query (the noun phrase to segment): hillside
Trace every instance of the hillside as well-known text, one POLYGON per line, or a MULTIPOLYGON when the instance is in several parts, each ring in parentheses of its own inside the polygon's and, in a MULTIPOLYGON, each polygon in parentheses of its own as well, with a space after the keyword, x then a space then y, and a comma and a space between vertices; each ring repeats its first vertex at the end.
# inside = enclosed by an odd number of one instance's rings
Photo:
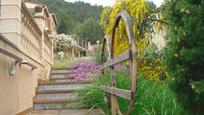
POLYGON ((101 29, 98 23, 99 17, 100 14, 103 9, 103 7, 101 6, 93 6, 87 3, 81 2, 74 2, 76 3, 67 2, 64 0, 33 0, 33 2, 43 3, 47 5, 49 7, 50 11, 51 12, 55 13, 57 17, 59 25, 58 26, 58 33, 74 34, 82 38, 92 42, 92 43, 99 39, 103 36, 103 33, 101 31, 101 29))

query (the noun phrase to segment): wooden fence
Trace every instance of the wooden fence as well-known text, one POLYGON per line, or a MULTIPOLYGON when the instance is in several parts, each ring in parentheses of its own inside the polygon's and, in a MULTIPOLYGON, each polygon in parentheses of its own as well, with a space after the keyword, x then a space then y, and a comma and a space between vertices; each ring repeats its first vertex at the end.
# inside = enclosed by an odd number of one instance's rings
MULTIPOLYGON (((118 100, 117 97, 121 97, 129 101, 128 109, 126 113, 124 114, 128 115, 130 114, 132 106, 135 102, 136 84, 137 67, 136 60, 136 52, 135 37, 134 37, 131 18, 129 16, 126 12, 120 12, 117 16, 115 20, 114 26, 112 30, 111 40, 107 37, 104 38, 103 43, 101 57, 101 62, 103 63, 102 72, 103 75, 104 69, 110 69, 110 82, 109 86, 105 86, 101 84, 101 90, 109 94, 108 98, 109 102, 111 105, 111 111, 112 115, 117 115, 115 114, 123 115, 118 104, 118 100), (116 82, 114 72, 114 65, 115 65, 120 63, 124 61, 129 61, 130 71, 131 88, 129 89, 120 89, 115 86, 116 82), (126 27, 129 44, 129 49, 126 51, 115 57, 114 58, 114 54, 115 32, 117 27, 118 27, 120 20, 124 20, 126 27), (107 62, 104 62, 104 56, 105 48, 109 49, 108 50, 108 56, 109 58, 107 62)), ((103 78, 100 79, 103 80, 103 78)))

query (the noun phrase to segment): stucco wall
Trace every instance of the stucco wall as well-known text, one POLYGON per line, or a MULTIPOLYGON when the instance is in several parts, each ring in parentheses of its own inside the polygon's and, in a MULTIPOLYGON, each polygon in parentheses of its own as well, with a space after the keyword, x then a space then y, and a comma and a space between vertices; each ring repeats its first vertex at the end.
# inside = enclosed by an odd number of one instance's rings
MULTIPOLYGON (((1 90, 0 95, 0 114, 3 115, 13 115, 18 113, 22 111, 31 107, 32 107, 33 99, 32 101, 34 94, 35 96, 35 88, 37 85, 37 80, 39 77, 39 75, 40 69, 34 70, 32 73, 29 66, 23 65, 21 67, 17 67, 17 71, 15 76, 10 76, 8 72, 9 64, 9 63, 14 60, 2 54, 0 54, 0 92, 1 90)), ((38 68, 41 68, 39 65, 38 68)))
MULTIPOLYGON (((31 72, 31 67, 27 65, 20 65, 22 66, 17 65, 16 74, 15 76, 10 76, 8 70, 9 72, 9 66, 11 62, 15 60, 5 55, 0 52, 0 115, 14 115, 27 109, 33 107, 33 98, 35 95, 35 88, 37 87, 37 83, 38 79, 48 79, 52 63, 44 59, 45 56, 41 53, 44 49, 43 45, 44 43, 44 36, 44 32, 42 35, 36 32, 37 28, 33 26, 31 29, 30 24, 33 24, 33 22, 29 21, 28 13, 22 12, 22 11, 27 9, 22 9, 22 0, 1 0, 0 30, 0 34, 4 36, 7 40, 14 44, 17 48, 12 47, 11 45, 6 42, 0 37, 0 48, 10 52, 10 53, 14 54, 23 59, 23 61, 27 61, 38 67, 31 72), (43 44, 39 44, 39 42, 42 43, 43 44)), ((52 48, 49 49, 52 51, 52 48)))
POLYGON ((13 61, 15 60, 5 55, 0 53, 0 115, 14 115, 27 109, 33 106, 33 98, 35 95, 35 87, 36 89, 38 79, 45 79, 49 74, 49 73, 51 66, 46 61, 42 61, 43 65, 42 65, 35 61, 31 58, 27 56, 23 53, 18 51, 7 44, 0 40, 0 46, 15 54, 20 57, 24 60, 28 61, 38 67, 37 68, 36 70, 31 71, 31 67, 27 65, 20 65, 22 66, 17 65, 16 75, 14 76, 10 76, 8 72, 9 70, 9 66, 11 62, 15 62, 13 61), (47 71, 46 74, 42 72, 47 71), (44 76, 45 78, 42 77, 44 76))

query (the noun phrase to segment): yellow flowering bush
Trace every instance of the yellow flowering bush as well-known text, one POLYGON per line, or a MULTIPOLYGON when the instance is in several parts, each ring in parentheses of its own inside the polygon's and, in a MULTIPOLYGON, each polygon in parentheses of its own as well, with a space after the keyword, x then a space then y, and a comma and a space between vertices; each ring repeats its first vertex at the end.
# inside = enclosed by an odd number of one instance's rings
MULTIPOLYGON (((148 45, 151 40, 150 40, 152 33, 155 29, 156 28, 157 29, 161 28, 162 22, 157 18, 161 16, 160 12, 149 10, 153 8, 155 9, 156 8, 154 4, 150 3, 145 0, 116 0, 116 4, 112 7, 108 7, 104 8, 104 9, 100 16, 100 24, 102 28, 103 28, 106 35, 111 35, 112 30, 115 20, 115 18, 119 12, 124 11, 126 11, 132 19, 134 36, 136 37, 137 56, 138 68, 139 73, 145 74, 147 76, 151 79, 158 80, 161 75, 161 73, 166 73, 164 72, 165 70, 161 65, 160 60, 159 62, 155 60, 151 62, 148 62, 145 58, 145 50, 147 50, 148 45), (153 68, 152 67, 152 66, 157 66, 153 68)), ((123 20, 121 20, 118 27, 117 27, 115 35, 115 40, 114 49, 115 47, 114 55, 116 56, 125 51, 128 49, 128 40, 126 32, 126 26, 123 20)))

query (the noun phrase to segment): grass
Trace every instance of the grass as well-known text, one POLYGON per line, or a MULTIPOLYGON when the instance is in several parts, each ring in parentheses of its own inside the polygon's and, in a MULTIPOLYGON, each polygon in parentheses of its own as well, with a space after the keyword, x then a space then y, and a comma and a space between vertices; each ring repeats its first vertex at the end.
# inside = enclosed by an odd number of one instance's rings
MULTIPOLYGON (((138 76, 137 89, 137 93, 136 100, 133 106, 131 113, 131 115, 136 115, 134 114, 141 115, 179 115, 183 113, 183 109, 177 101, 175 95, 170 89, 167 82, 166 81, 160 82, 149 80, 141 75, 138 76)), ((110 112, 109 108, 110 108, 107 103, 106 94, 102 92, 99 88, 99 82, 100 80, 98 79, 95 85, 84 89, 80 91, 80 95, 83 99, 81 103, 89 105, 90 107, 95 106, 102 109, 107 115, 111 113, 110 112)), ((116 85, 118 88, 127 89, 130 87, 129 76, 128 74, 121 73, 117 73, 115 74, 116 78, 116 85)), ((122 112, 124 113, 127 111, 128 101, 122 98, 118 98, 119 105, 122 112)), ((103 84, 107 85, 109 82, 109 74, 105 73, 106 74, 102 77, 104 78, 103 84)))
POLYGON ((62 61, 59 59, 54 59, 53 65, 52 68, 59 69, 68 68, 69 65, 73 63, 73 60, 69 59, 65 59, 62 61))

